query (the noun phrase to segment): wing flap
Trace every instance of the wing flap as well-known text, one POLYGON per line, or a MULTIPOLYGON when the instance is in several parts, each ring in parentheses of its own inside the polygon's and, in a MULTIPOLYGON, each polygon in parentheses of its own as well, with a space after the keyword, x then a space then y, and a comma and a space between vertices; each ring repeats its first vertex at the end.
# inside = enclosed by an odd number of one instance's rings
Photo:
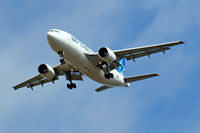
POLYGON ((38 75, 28 80, 26 80, 26 81, 19 84, 13 87, 15 90, 16 90, 23 87, 27 86, 27 85, 32 83, 36 81, 40 81, 44 78, 40 75, 38 75))
POLYGON ((54 84, 54 81, 60 79, 57 77, 53 80, 45 79, 41 81, 37 81, 33 83, 29 84, 26 85, 27 88, 30 88, 40 85, 44 86, 42 85, 49 82, 53 82, 54 84))
POLYGON ((133 82, 145 79, 155 77, 160 75, 156 73, 152 73, 154 74, 149 74, 136 76, 128 77, 124 78, 124 80, 126 83, 133 82))
POLYGON ((150 58, 150 55, 160 52, 163 52, 165 55, 165 51, 171 49, 169 47, 163 48, 162 49, 158 48, 153 50, 145 51, 138 53, 134 54, 130 54, 130 55, 124 57, 128 60, 132 60, 130 59, 135 60, 137 58, 139 58, 145 56, 149 56, 150 58))

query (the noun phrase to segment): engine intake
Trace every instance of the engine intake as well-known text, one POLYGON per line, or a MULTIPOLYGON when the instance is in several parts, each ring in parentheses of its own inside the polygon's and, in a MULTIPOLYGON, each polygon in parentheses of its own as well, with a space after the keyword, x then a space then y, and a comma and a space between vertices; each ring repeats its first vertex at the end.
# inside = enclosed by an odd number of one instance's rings
POLYGON ((56 76, 54 69, 49 65, 47 64, 41 64, 38 68, 38 70, 41 76, 43 76, 43 77, 48 79, 51 80, 56 76))
POLYGON ((116 56, 114 52, 110 49, 106 47, 103 47, 99 49, 98 54, 101 59, 107 62, 112 62, 116 60, 116 56))

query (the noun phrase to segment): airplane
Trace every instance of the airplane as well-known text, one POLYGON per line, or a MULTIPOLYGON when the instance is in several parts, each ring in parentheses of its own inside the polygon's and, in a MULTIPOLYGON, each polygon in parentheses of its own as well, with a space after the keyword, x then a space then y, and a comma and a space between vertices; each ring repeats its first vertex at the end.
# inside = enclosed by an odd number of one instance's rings
POLYGON ((131 82, 133 82, 145 79, 155 77, 160 75, 156 73, 153 73, 135 76, 125 77, 124 73, 125 71, 125 60, 130 61, 128 60, 133 60, 135 63, 135 59, 146 56, 151 57, 151 55, 160 52, 166 54, 165 51, 169 50, 172 46, 176 46, 184 43, 182 40, 178 41, 159 44, 134 48, 118 50, 112 50, 108 47, 104 47, 100 48, 98 52, 94 52, 83 43, 75 37, 69 33, 58 29, 51 29, 47 34, 47 39, 50 46, 53 51, 57 53, 60 57, 60 64, 54 67, 47 64, 43 64, 39 65, 38 70, 39 74, 32 78, 13 87, 16 90, 23 87, 31 88, 33 91, 33 87, 40 85, 42 86, 47 83, 50 82, 54 83, 61 76, 65 76, 69 83, 67 84, 67 88, 70 89, 76 88, 76 84, 72 81, 78 80, 76 81, 83 81, 83 75, 87 76, 91 79, 99 83, 104 84, 95 91, 100 92, 104 90, 118 86, 123 87, 129 87, 131 82))

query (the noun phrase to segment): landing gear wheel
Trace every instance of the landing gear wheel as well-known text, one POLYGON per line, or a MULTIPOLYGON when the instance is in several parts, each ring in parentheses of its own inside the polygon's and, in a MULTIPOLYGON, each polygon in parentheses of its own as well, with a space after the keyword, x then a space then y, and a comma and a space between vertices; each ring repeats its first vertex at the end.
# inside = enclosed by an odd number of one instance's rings
POLYGON ((114 77, 115 76, 111 73, 105 73, 105 75, 104 75, 106 79, 109 79, 114 77))
POLYGON ((61 58, 62 57, 64 56, 64 51, 59 51, 58 54, 61 58))
POLYGON ((109 73, 110 77, 113 78, 114 78, 114 75, 111 73, 109 73))
POLYGON ((106 79, 110 79, 109 75, 107 74, 109 73, 105 73, 104 76, 106 79))
POLYGON ((67 88, 71 89, 76 88, 76 84, 72 82, 72 78, 71 71, 67 71, 65 72, 66 80, 69 80, 70 83, 67 84, 67 88))
POLYGON ((76 84, 74 83, 73 83, 70 85, 74 88, 76 88, 76 84))
POLYGON ((71 89, 76 88, 76 84, 74 83, 69 83, 71 84, 67 84, 67 88, 71 89))
POLYGON ((67 88, 72 89, 72 88, 71 84, 67 84, 67 88))
POLYGON ((106 67, 106 71, 104 75, 105 78, 107 79, 114 78, 114 76, 111 72, 110 74, 110 64, 107 62, 105 63, 106 67))
POLYGON ((59 55, 61 59, 60 58, 60 62, 62 65, 65 64, 64 57, 64 51, 59 51, 58 54, 59 55))
POLYGON ((64 59, 60 59, 60 62, 62 65, 66 63, 65 62, 64 59))

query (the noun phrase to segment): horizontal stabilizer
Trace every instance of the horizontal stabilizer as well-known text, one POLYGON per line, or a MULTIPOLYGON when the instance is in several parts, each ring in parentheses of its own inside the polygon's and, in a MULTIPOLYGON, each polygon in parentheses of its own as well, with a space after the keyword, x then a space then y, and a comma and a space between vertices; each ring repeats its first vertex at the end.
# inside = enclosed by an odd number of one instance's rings
POLYGON ((97 93, 98 92, 108 89, 113 87, 112 86, 108 86, 104 85, 105 86, 102 86, 96 89, 97 93))
POLYGON ((126 83, 133 82, 145 79, 155 77, 160 75, 156 73, 152 73, 154 74, 149 74, 137 76, 135 76, 124 78, 124 80, 126 83))

